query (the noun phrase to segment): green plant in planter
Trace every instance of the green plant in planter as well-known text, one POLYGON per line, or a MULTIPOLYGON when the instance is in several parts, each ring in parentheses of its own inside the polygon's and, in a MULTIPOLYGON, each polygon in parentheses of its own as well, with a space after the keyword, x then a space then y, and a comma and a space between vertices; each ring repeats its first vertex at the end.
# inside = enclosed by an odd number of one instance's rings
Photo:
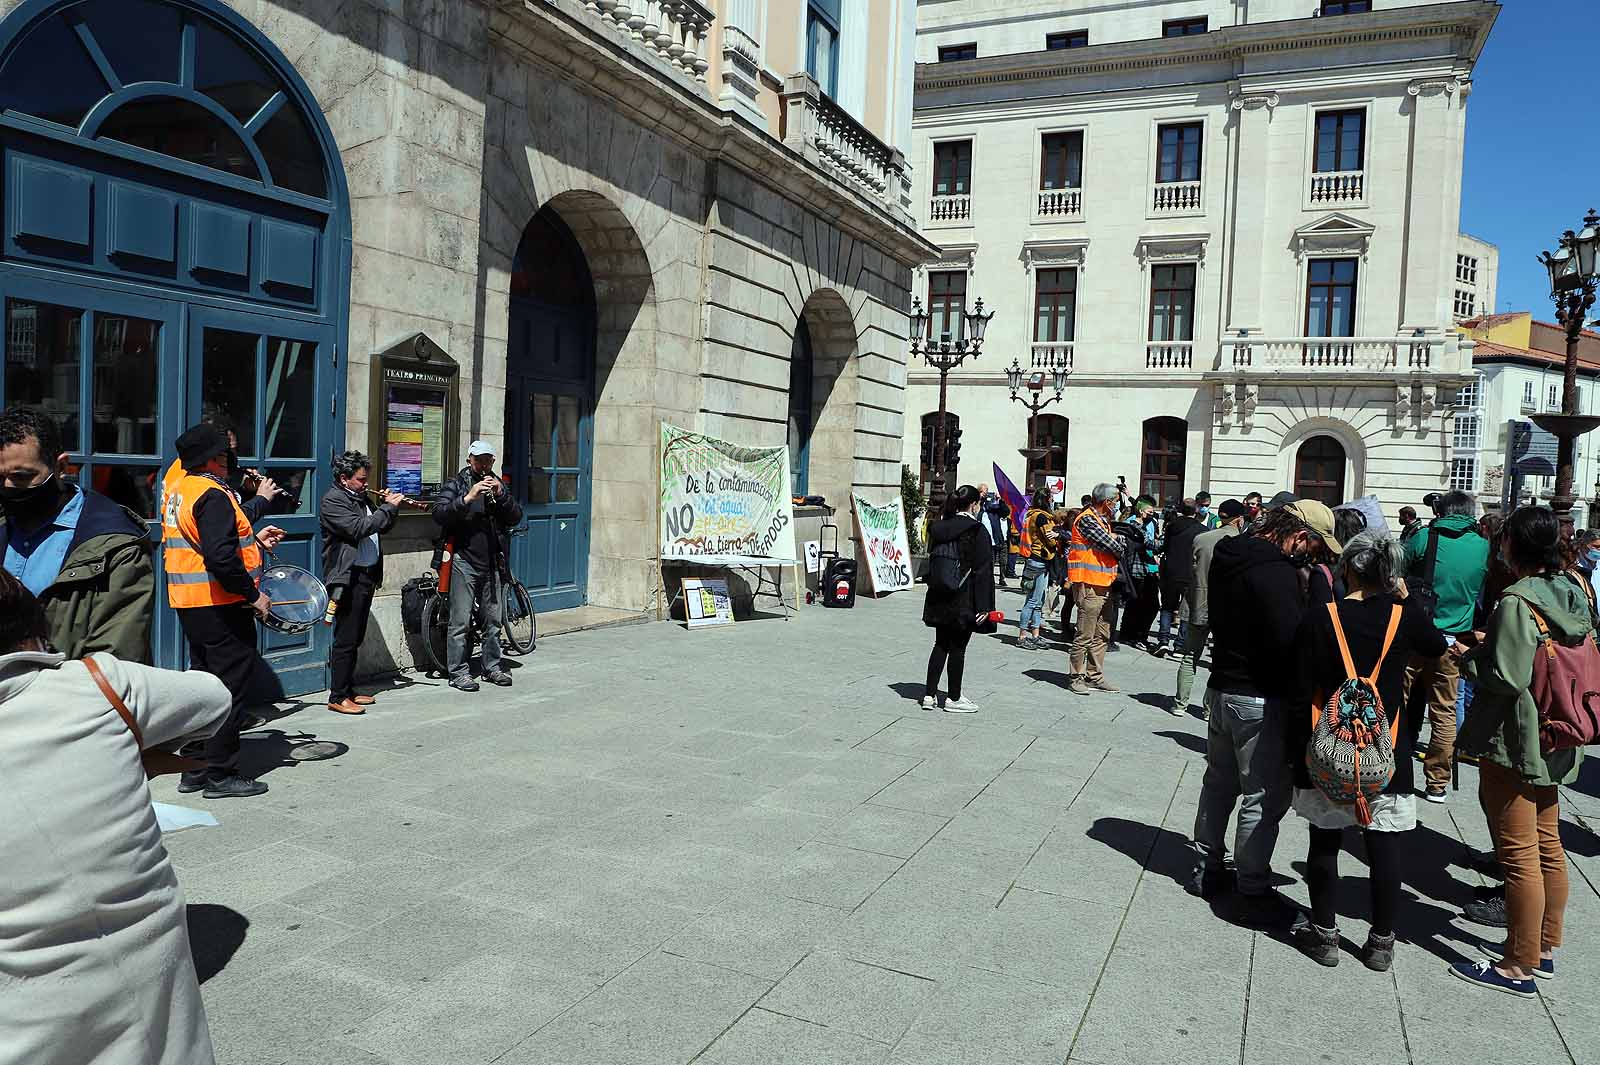
POLYGON ((907 524, 908 545, 913 556, 923 554, 923 545, 919 534, 921 518, 927 507, 926 498, 920 487, 918 480, 908 465, 902 464, 901 496, 907 524))

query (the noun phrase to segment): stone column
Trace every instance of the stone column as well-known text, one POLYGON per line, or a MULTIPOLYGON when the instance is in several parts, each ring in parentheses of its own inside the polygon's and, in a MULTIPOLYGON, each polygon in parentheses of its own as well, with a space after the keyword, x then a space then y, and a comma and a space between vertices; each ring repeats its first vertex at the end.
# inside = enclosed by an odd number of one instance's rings
POLYGON ((1455 251, 1459 231, 1460 177, 1439 181, 1437 175, 1461 174, 1460 141, 1455 129, 1460 123, 1455 104, 1461 82, 1452 77, 1415 82, 1408 86, 1412 112, 1411 172, 1409 181, 1401 333, 1419 329, 1437 331, 1451 321, 1455 251))
POLYGON ((1266 324, 1263 297, 1264 270, 1267 263, 1277 259, 1267 254, 1266 239, 1270 194, 1269 135, 1272 115, 1280 96, 1270 93, 1238 93, 1231 102, 1236 146, 1231 192, 1232 245, 1230 251, 1231 282, 1227 334, 1261 335, 1266 324))

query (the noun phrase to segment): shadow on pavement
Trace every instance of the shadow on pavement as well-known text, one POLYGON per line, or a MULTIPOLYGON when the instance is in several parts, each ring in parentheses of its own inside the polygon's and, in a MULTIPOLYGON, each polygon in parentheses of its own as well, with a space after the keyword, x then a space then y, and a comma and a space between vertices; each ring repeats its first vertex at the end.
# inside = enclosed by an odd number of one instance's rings
POLYGON ((185 907, 191 950, 199 982, 203 984, 224 969, 244 942, 250 922, 241 914, 225 906, 210 904, 190 904, 185 907))
POLYGON ((915 682, 895 682, 888 685, 901 699, 919 703, 926 690, 924 684, 915 682))
POLYGON ((290 734, 278 729, 262 729, 245 733, 240 746, 239 763, 241 774, 252 777, 259 777, 276 769, 294 766, 302 762, 328 760, 348 753, 349 746, 343 742, 318 740, 314 735, 305 732, 290 734))
POLYGON ((1172 740, 1180 746, 1193 753, 1204 755, 1207 749, 1207 740, 1203 737, 1184 732, 1168 731, 1157 731, 1154 735, 1172 740))
POLYGON ((1065 690, 1072 676, 1067 672, 1038 668, 1023 670, 1023 675, 1037 681, 1048 682, 1065 690))

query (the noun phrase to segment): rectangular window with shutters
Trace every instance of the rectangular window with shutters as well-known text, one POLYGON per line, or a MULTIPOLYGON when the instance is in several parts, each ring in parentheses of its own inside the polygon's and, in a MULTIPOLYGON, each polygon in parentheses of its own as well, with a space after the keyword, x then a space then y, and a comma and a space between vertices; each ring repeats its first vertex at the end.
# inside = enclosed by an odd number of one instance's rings
POLYGON ((937 271, 928 273, 929 336, 936 340, 947 338, 953 342, 961 339, 962 335, 967 276, 966 271, 937 271))
POLYGON ((1082 131, 1043 134, 1041 145, 1041 159, 1040 190, 1053 190, 1082 187, 1083 150, 1083 135, 1082 131))
POLYGON ((1047 50, 1063 50, 1089 46, 1089 35, 1087 29, 1047 34, 1046 45, 1047 50))
POLYGON ((1036 305, 1034 339, 1035 343, 1072 341, 1075 337, 1075 315, 1077 271, 1073 269, 1036 270, 1036 305))
POLYGON ((1149 341, 1193 341, 1196 268, 1194 264, 1155 265, 1152 270, 1152 285, 1149 330, 1149 341))
POLYGON ((941 143, 934 146, 934 167, 933 182, 934 196, 970 195, 972 174, 972 142, 967 140, 941 143))
POLYGON ((1318 112, 1316 119, 1317 134, 1314 170, 1319 173, 1362 171, 1364 163, 1364 129, 1365 111, 1360 109, 1318 112))
POLYGON ((1156 182, 1160 183, 1200 181, 1203 126, 1199 123, 1163 125, 1158 128, 1158 150, 1156 182))

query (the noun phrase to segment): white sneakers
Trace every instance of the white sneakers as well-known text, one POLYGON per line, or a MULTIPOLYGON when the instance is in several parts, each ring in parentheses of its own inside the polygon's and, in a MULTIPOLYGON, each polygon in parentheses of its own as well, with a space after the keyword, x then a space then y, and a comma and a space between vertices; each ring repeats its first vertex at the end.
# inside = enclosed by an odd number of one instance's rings
POLYGON ((977 712, 980 708, 977 704, 965 698, 951 699, 947 697, 943 706, 944 711, 948 713, 968 714, 977 712))
POLYGON ((927 694, 922 697, 920 704, 923 710, 938 710, 938 704, 936 695, 932 694, 927 694))

